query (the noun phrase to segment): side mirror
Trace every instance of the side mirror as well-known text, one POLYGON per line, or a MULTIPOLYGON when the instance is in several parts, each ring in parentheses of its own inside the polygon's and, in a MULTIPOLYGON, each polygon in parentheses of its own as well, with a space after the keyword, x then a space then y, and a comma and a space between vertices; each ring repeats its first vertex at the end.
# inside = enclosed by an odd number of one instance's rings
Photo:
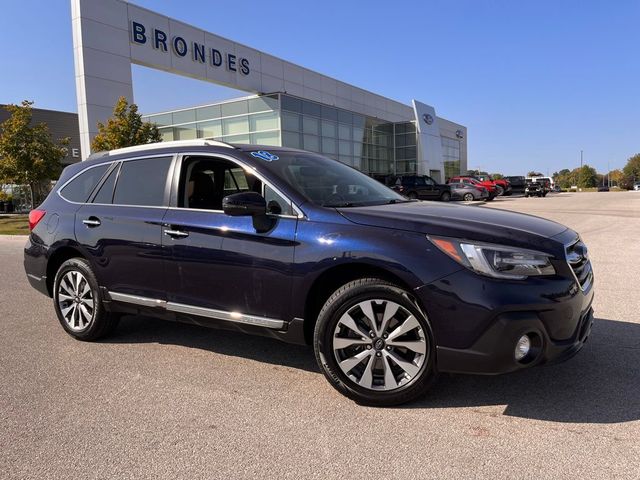
POLYGON ((266 215, 266 201, 264 197, 256 192, 248 191, 249 192, 244 192, 233 194, 223 198, 222 207, 225 214, 231 216, 251 216, 253 217, 266 215))

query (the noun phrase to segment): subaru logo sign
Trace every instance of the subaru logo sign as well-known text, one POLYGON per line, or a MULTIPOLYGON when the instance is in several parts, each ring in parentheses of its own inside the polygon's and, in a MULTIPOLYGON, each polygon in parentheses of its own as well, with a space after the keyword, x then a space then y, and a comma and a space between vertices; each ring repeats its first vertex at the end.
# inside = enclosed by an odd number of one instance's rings
POLYGON ((433 124, 434 119, 433 116, 427 113, 426 112, 423 116, 423 119, 427 125, 429 125, 433 124))

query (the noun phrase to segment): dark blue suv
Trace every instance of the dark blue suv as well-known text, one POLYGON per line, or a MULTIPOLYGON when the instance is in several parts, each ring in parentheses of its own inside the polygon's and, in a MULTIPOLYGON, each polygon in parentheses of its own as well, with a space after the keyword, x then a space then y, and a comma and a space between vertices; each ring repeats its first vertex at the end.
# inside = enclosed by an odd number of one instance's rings
POLYGON ((31 285, 52 298, 62 328, 79 340, 95 340, 111 332, 124 314, 143 314, 180 322, 233 329, 313 346, 320 369, 336 389, 363 404, 390 405, 412 400, 427 390, 437 372, 496 374, 568 358, 580 349, 590 333, 592 322, 593 277, 586 247, 575 232, 549 220, 498 210, 409 200, 349 166, 312 153, 278 147, 260 147, 201 140, 134 147, 93 155, 89 160, 67 167, 47 200, 30 214, 31 233, 25 249, 25 269, 31 285))

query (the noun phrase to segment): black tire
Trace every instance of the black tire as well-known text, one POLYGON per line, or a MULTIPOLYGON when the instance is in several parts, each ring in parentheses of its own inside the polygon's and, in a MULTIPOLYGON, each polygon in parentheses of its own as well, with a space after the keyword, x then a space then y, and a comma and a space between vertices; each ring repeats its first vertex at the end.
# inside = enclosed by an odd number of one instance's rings
POLYGON ((489 196, 486 201, 493 201, 495 197, 495 196, 489 196))
POLYGON ((496 185, 497 195, 498 196, 502 196, 504 193, 504 189, 500 185, 496 185))
MULTIPOLYGON (((324 305, 319 314, 314 333, 314 348, 316 359, 321 370, 331 385, 343 394, 361 404, 375 406, 391 406, 408 402, 424 395, 432 384, 436 377, 435 358, 435 347, 431 327, 425 315, 410 298, 408 293, 394 284, 375 278, 364 278, 347 283, 334 292, 324 305), (359 385, 356 381, 345 374, 340 367, 333 348, 334 333, 342 316, 361 302, 375 299, 386 300, 397 304, 415 318, 418 322, 426 347, 419 369, 407 383, 387 390, 376 390, 359 385)), ((380 358, 380 351, 367 347, 367 349, 380 358)), ((384 354, 385 362, 389 365, 388 355, 384 354)), ((361 345, 360 351, 365 354, 365 349, 361 345)), ((390 346, 380 348, 390 350, 390 346)))
POLYGON ((473 194, 469 193, 465 193, 463 197, 463 200, 469 202, 474 200, 474 198, 473 194))
MULTIPOLYGON (((73 258, 64 262, 59 268, 56 274, 53 290, 54 309, 62 326, 68 334, 79 340, 88 341, 94 341, 113 332, 119 321, 121 315, 106 311, 103 305, 98 283, 89 263, 84 258, 73 258), (65 291, 60 285, 67 274, 74 275, 75 272, 79 272, 89 287, 93 304, 89 322, 82 328, 72 328, 62 310, 60 295, 65 296, 65 291)), ((78 324, 77 319, 73 318, 72 323, 78 324)), ((69 305, 74 302, 69 301, 63 305, 69 305)))
POLYGON ((451 198, 451 194, 450 193, 445 191, 446 192, 443 192, 440 198, 441 201, 445 202, 449 202, 451 198))

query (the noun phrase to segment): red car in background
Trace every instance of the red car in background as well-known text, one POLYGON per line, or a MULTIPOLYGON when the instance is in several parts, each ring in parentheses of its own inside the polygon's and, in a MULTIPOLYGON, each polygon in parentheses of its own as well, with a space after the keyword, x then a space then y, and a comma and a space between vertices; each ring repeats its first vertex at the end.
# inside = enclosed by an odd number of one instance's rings
POLYGON ((496 186, 493 182, 489 181, 481 181, 471 176, 456 176, 450 178, 446 183, 462 183, 480 186, 484 187, 488 190, 489 196, 487 201, 492 201, 495 197, 499 195, 498 190, 496 186))
POLYGON ((510 182, 506 179, 494 179, 489 175, 477 175, 473 177, 482 182, 486 181, 491 182, 495 185, 498 191, 498 196, 503 195, 511 195, 512 188, 510 182))

